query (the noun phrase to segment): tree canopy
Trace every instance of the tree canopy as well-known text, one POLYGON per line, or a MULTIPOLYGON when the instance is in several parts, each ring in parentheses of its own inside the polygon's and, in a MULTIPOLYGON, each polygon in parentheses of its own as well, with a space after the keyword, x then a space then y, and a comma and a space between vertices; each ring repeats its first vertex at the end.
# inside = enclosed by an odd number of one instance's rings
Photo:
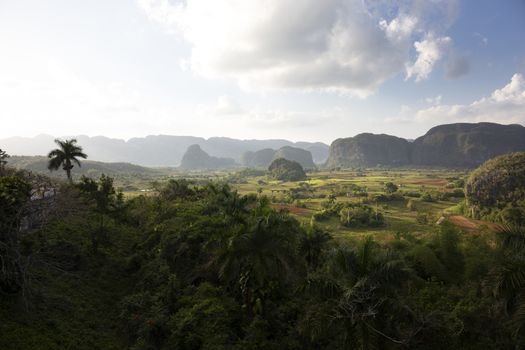
POLYGON ((286 158, 280 158, 273 160, 268 169, 271 177, 278 180, 285 181, 299 181, 304 180, 307 178, 305 173, 301 165, 297 162, 285 159, 286 158))
POLYGON ((497 157, 486 162, 474 171, 471 174, 466 182, 465 189, 466 201, 472 215, 477 216, 490 218, 513 224, 519 223, 521 217, 525 215, 525 152, 518 152, 497 157))

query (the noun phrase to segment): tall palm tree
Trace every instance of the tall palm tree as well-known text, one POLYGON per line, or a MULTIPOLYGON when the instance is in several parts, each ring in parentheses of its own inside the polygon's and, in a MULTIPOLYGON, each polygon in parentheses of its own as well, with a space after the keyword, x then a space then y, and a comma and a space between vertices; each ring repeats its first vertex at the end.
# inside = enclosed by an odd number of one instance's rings
POLYGON ((407 279, 409 273, 402 260, 397 258, 388 251, 384 252, 377 251, 376 244, 371 237, 367 237, 357 251, 343 248, 336 249, 332 263, 332 270, 339 282, 343 292, 339 299, 336 311, 336 318, 339 318, 351 328, 347 330, 349 338, 357 330, 360 334, 362 349, 370 349, 373 337, 380 345, 386 338, 392 342, 394 340, 381 331, 386 327, 382 322, 388 318, 384 317, 395 304, 395 299, 391 293, 407 279))
POLYGON ((395 310, 400 307, 396 297, 396 290, 410 278, 410 272, 402 260, 389 251, 381 250, 371 237, 367 237, 357 249, 346 246, 342 246, 332 249, 326 272, 312 276, 308 283, 308 288, 326 300, 330 300, 333 307, 333 319, 339 322, 343 330, 343 348, 368 350, 373 347, 380 348, 385 348, 385 341, 401 345, 406 345, 406 340, 395 339, 393 335, 387 333, 395 332, 389 321, 389 315, 395 314, 395 310))
POLYGON ((2 168, 6 163, 7 165, 7 158, 11 157, 4 151, 5 150, 0 149, 0 168, 2 168))
POLYGON ((300 245, 300 253, 304 256, 309 268, 315 270, 320 264, 320 259, 322 252, 328 241, 332 239, 331 235, 317 226, 313 222, 306 230, 304 235, 301 240, 300 245))
POLYGON ((506 310, 512 317, 512 324, 516 333, 523 335, 525 332, 525 227, 509 226, 505 226, 500 229, 498 233, 499 242, 499 250, 498 263, 491 273, 495 296, 501 298, 505 303, 506 310))
POLYGON ((239 292, 245 309, 250 316, 260 311, 265 298, 286 282, 294 277, 294 268, 298 263, 296 248, 299 239, 298 228, 293 221, 279 213, 272 212, 268 216, 256 218, 245 232, 231 237, 225 237, 217 244, 211 264, 216 266, 219 278, 239 292))
POLYGON ((77 140, 73 139, 63 141, 56 138, 55 142, 59 147, 59 148, 52 150, 48 155, 49 160, 48 169, 52 171, 57 170, 61 167, 66 173, 68 179, 71 184, 72 180, 71 171, 74 166, 73 162, 77 164, 80 168, 81 165, 78 159, 79 158, 87 159, 87 155, 82 152, 82 147, 77 145, 76 146, 77 140))

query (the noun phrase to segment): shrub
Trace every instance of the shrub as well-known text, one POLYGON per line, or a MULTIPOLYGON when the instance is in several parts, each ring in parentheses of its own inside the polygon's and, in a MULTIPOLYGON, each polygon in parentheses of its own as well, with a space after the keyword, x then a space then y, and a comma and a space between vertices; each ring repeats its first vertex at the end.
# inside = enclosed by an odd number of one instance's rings
POLYGON ((374 202, 384 203, 385 202, 400 201, 404 201, 404 197, 400 194, 394 193, 390 194, 380 194, 376 195, 372 198, 374 202))
POLYGON ((412 199, 410 199, 407 204, 407 209, 409 209, 411 211, 415 211, 416 209, 416 202, 412 199))
POLYGON ((505 224, 516 226, 521 226, 525 225, 525 209, 517 207, 509 207, 502 209, 498 216, 499 221, 505 224))
POLYGON ((354 205, 341 209, 339 213, 340 221, 343 226, 350 227, 376 227, 384 225, 384 219, 382 214, 375 211, 370 207, 365 205, 354 205))
POLYGON ((29 200, 30 196, 31 186, 23 179, 17 176, 1 176, 0 181, 0 234, 4 234, 3 230, 8 228, 2 226, 13 224, 13 220, 16 220, 19 216, 20 211, 25 203, 29 200))
POLYGON ((398 189, 398 186, 391 182, 387 182, 384 186, 385 192, 389 194, 395 193, 398 189))
POLYGON ((421 197, 421 193, 419 192, 404 192, 403 195, 407 197, 419 198, 421 197))
POLYGON ((435 200, 429 192, 426 192, 422 194, 421 199, 422 201, 427 202, 434 202, 435 200))
POLYGON ((429 224, 433 221, 433 217, 430 213, 421 211, 419 211, 417 212, 416 221, 420 224, 429 224))
POLYGON ((433 277, 437 277, 438 279, 443 281, 447 280, 447 273, 446 268, 437 257, 434 251, 429 247, 425 245, 416 245, 408 254, 409 258, 413 261, 414 268, 420 276, 426 279, 429 279, 433 277))
POLYGON ((329 220, 333 215, 334 217, 334 212, 330 210, 325 209, 325 210, 318 211, 315 213, 312 216, 315 221, 324 221, 329 220))
POLYGON ((335 203, 331 202, 331 203, 324 202, 324 209, 313 214, 313 219, 317 221, 324 221, 328 220, 333 217, 336 217, 341 209, 343 208, 343 204, 341 203, 335 203))

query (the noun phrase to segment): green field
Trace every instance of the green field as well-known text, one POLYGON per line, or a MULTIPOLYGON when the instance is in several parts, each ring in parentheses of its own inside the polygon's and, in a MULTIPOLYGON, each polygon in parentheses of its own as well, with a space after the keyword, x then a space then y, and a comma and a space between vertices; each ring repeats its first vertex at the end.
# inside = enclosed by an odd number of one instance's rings
POLYGON ((302 182, 289 182, 269 181, 263 176, 246 178, 246 182, 231 185, 243 194, 252 193, 260 193, 269 197, 276 207, 286 208, 301 221, 309 221, 314 213, 322 209, 322 204, 329 195, 335 196, 335 202, 342 202, 367 203, 385 216, 385 225, 377 228, 346 228, 340 224, 338 218, 332 218, 328 221, 319 223, 338 238, 349 238, 365 234, 372 233, 380 240, 392 238, 395 233, 412 232, 428 232, 429 227, 436 227, 435 223, 441 216, 446 215, 445 211, 457 205, 462 199, 456 198, 444 201, 425 202, 418 198, 412 198, 416 210, 410 210, 407 206, 408 200, 406 196, 398 200, 382 203, 373 200, 374 195, 384 194, 384 184, 391 181, 399 187, 398 193, 415 192, 419 193, 430 192, 452 192, 451 188, 445 188, 451 179, 465 177, 465 171, 437 170, 366 170, 357 172, 353 171, 321 172, 309 173, 309 180, 302 182), (301 187, 303 183, 307 184, 309 190, 300 192, 299 199, 294 199, 290 192, 301 187), (364 197, 354 195, 351 190, 355 186, 366 189, 368 195, 364 197), (419 212, 428 214, 427 223, 418 223, 416 219, 419 212))
POLYGON ((348 228, 340 224, 339 218, 333 217, 325 221, 319 221, 318 224, 334 235, 338 239, 353 239, 372 233, 377 240, 389 240, 400 234, 409 233, 418 235, 428 233, 437 227, 436 222, 442 217, 448 218, 452 214, 456 213, 458 205, 463 201, 463 197, 438 198, 443 194, 450 193, 461 188, 454 185, 454 181, 464 179, 469 171, 444 169, 367 169, 355 171, 350 170, 309 172, 307 181, 291 182, 273 180, 261 171, 252 173, 240 171, 174 173, 167 175, 150 178, 149 182, 144 177, 135 181, 127 179, 119 181, 117 176, 117 185, 142 189, 133 191, 124 191, 125 195, 130 198, 139 195, 147 195, 155 192, 154 188, 171 178, 186 178, 198 184, 208 181, 226 182, 241 194, 254 194, 268 197, 274 208, 287 210, 303 223, 310 223, 314 214, 322 210, 329 197, 333 198, 336 203, 347 203, 366 204, 384 216, 385 222, 381 227, 358 227, 348 228), (376 196, 385 194, 384 185, 390 181, 398 186, 397 199, 385 202, 373 200, 376 196), (428 192, 434 197, 432 201, 425 201, 420 196, 428 192), (364 190, 367 195, 360 195, 353 193, 356 188, 364 190), (410 200, 412 208, 407 208, 410 200))

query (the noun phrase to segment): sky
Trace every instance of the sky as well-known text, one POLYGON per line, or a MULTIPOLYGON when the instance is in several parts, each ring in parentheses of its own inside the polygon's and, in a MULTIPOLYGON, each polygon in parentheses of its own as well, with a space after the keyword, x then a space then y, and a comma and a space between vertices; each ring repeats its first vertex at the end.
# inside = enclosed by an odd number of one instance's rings
POLYGON ((149 135, 189 135, 205 137, 221 136, 245 139, 283 138, 291 140, 332 142, 336 138, 353 136, 361 132, 384 133, 415 139, 433 126, 447 123, 488 121, 506 124, 525 122, 525 0, 113 0, 0 0, 0 138, 43 134, 104 136, 127 139, 149 135))

